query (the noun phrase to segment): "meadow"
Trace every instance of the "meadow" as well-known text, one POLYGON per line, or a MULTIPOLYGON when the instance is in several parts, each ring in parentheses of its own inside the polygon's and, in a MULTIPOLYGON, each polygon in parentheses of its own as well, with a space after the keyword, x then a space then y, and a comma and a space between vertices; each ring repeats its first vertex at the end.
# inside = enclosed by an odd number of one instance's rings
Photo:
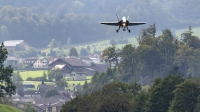
MULTIPOLYGON (((41 81, 27 81, 26 79, 29 77, 34 78, 38 77, 42 77, 44 72, 45 73, 47 74, 47 70, 39 70, 35 71, 19 71, 19 73, 23 80, 23 84, 34 84, 35 86, 36 87, 30 90, 37 90, 38 85, 42 84, 41 83, 41 81)), ((76 81, 69 80, 68 81, 69 77, 65 77, 66 81, 68 85, 69 86, 65 89, 69 89, 72 90, 74 86, 78 85, 78 84, 82 85, 86 82, 84 80, 76 81)), ((87 76, 87 80, 86 80, 88 83, 92 81, 91 80, 92 76, 87 76)), ((45 84, 50 85, 55 85, 55 82, 45 82, 45 84)), ((14 71, 15 73, 18 71, 14 71)), ((48 79, 48 74, 47 77, 48 79)))
POLYGON ((12 106, 1 104, 0 105, 0 112, 22 112, 22 111, 12 106))
MULTIPOLYGON (((42 77, 45 72, 47 74, 48 71, 46 70, 38 70, 36 71, 19 71, 20 76, 22 77, 23 81, 27 81, 25 80, 29 77, 34 78, 38 77, 42 77)), ((16 70, 15 72, 17 72, 16 70)), ((48 79, 48 76, 47 77, 48 79)))
MULTIPOLYGON (((79 54, 80 54, 81 47, 82 48, 87 48, 87 46, 90 46, 90 52, 93 53, 95 49, 95 51, 101 51, 110 46, 111 46, 110 41, 112 39, 108 39, 106 40, 96 41, 90 42, 79 44, 73 45, 76 49, 79 54)), ((131 37, 124 38, 122 39, 127 39, 129 42, 125 44, 116 44, 117 49, 118 48, 121 48, 125 46, 127 44, 132 44, 134 46, 138 46, 138 43, 137 38, 140 36, 129 36, 131 37)), ((188 28, 183 28, 185 29, 176 29, 175 32, 175 36, 179 38, 180 38, 181 34, 184 32, 188 31, 188 28)), ((195 27, 193 28, 192 29, 193 35, 200 37, 200 27, 195 27)), ((64 54, 68 54, 68 53, 70 49, 70 47, 62 49, 61 50, 57 48, 54 48, 55 51, 60 51, 66 53, 64 54)), ((50 50, 48 47, 47 49, 43 49, 42 51, 48 53, 50 52, 50 50)), ((161 31, 156 32, 160 35, 161 31)), ((114 40, 119 41, 119 39, 117 38, 114 40)))

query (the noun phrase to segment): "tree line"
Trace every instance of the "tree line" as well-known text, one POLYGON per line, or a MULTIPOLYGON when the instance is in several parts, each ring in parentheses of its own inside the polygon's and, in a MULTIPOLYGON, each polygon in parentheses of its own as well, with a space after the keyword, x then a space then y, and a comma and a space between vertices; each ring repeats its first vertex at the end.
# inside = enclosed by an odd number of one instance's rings
POLYGON ((177 73, 169 75, 163 78, 156 78, 153 83, 148 89, 142 86, 135 81, 133 83, 111 82, 104 85, 101 90, 84 95, 76 97, 70 101, 65 103, 62 107, 61 112, 118 112, 185 112, 183 111, 192 112, 199 112, 200 110, 199 104, 200 102, 199 76, 195 78, 183 78, 177 71, 177 73))
POLYGON ((82 111, 80 112, 89 111, 117 111, 152 112, 169 111, 169 112, 180 111, 199 112, 199 97, 200 93, 199 86, 199 55, 200 41, 198 37, 192 35, 192 29, 190 26, 188 31, 182 34, 180 39, 173 36, 172 32, 168 29, 163 30, 161 35, 156 36, 156 29, 155 24, 143 29, 139 38, 138 37, 139 44, 136 48, 129 44, 120 49, 113 45, 103 50, 102 58, 108 63, 109 67, 106 72, 93 74, 94 75, 90 83, 85 82, 83 86, 83 90, 75 93, 78 96, 69 102, 66 102, 61 111, 75 111, 73 112, 82 111), (144 80, 140 80, 142 76, 144 80))
POLYGON ((181 38, 175 37, 171 31, 172 30, 166 29, 162 30, 162 34, 157 36, 156 35, 156 27, 154 23, 147 28, 142 30, 140 35, 138 39, 139 44, 137 47, 130 44, 126 45, 120 49, 113 45, 103 50, 102 58, 107 62, 110 67, 114 64, 119 72, 123 77, 123 81, 128 81, 132 78, 140 79, 141 76, 145 78, 143 79, 148 82, 147 80, 152 79, 158 76, 166 76, 168 72, 173 68, 177 66, 184 77, 193 76, 197 76, 200 72, 198 68, 200 67, 199 61, 200 47, 200 39, 196 36, 192 35, 192 29, 190 26, 187 32, 181 34, 181 38))

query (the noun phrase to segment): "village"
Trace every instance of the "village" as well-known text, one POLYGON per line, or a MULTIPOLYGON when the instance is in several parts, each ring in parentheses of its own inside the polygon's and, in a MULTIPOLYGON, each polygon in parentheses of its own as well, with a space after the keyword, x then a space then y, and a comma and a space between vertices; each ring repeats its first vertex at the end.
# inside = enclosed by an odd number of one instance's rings
MULTIPOLYGON (((27 78, 23 78, 24 94, 22 95, 17 94, 12 96, 13 101, 16 103, 16 107, 20 108, 24 107, 26 103, 31 102, 34 104, 34 108, 39 112, 43 112, 48 110, 52 110, 52 112, 56 112, 60 110, 63 104, 67 101, 69 101, 75 97, 76 97, 75 92, 80 91, 81 91, 85 82, 90 82, 91 79, 94 74, 97 73, 105 72, 106 71, 108 67, 105 63, 101 58, 101 52, 84 57, 69 56, 65 57, 45 57, 41 58, 37 57, 17 58, 13 56, 9 56, 5 62, 6 63, 3 64, 12 66, 14 68, 14 72, 18 72, 21 77, 25 76, 27 78), (45 80, 39 81, 30 81, 30 79, 33 79, 40 76, 38 71, 45 72, 57 71, 58 70, 62 73, 62 77, 66 79, 67 86, 57 87, 54 81, 50 82, 48 80, 44 81, 45 80), (52 89, 56 89, 57 90, 59 94, 49 97, 50 98, 45 97, 45 92, 52 89), (19 66, 20 64, 20 69, 16 66, 19 66)), ((13 40, 9 41, 4 41, 5 48, 10 49, 12 49, 16 47, 16 45, 22 44, 26 46, 24 41, 22 40, 13 40)))

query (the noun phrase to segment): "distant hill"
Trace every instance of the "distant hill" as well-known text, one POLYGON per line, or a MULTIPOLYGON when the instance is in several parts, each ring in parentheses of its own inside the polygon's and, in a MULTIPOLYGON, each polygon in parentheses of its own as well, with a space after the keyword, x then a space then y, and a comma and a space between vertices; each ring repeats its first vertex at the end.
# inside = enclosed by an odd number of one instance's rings
POLYGON ((0 111, 3 112, 22 112, 22 111, 14 107, 6 105, 0 104, 0 111))
POLYGON ((50 44, 51 40, 54 39, 60 44, 62 45, 66 44, 69 37, 71 37, 70 44, 78 44, 93 41, 99 41, 107 39, 133 36, 138 35, 141 29, 145 28, 152 24, 156 23, 156 30, 162 30, 166 28, 171 29, 179 29, 191 26, 193 27, 200 26, 200 17, 199 13, 200 7, 199 8, 200 0, 166 0, 128 0, 124 1, 116 0, 103 0, 98 2, 97 4, 95 0, 0 0, 0 43, 9 40, 24 40, 27 44, 36 48, 43 48, 50 44), (108 21, 117 21, 116 12, 120 19, 124 16, 128 16, 130 13, 130 21, 136 21, 147 22, 147 24, 133 27, 130 27, 131 33, 121 31, 117 34, 116 31, 117 27, 108 26, 99 24, 99 22, 108 21))

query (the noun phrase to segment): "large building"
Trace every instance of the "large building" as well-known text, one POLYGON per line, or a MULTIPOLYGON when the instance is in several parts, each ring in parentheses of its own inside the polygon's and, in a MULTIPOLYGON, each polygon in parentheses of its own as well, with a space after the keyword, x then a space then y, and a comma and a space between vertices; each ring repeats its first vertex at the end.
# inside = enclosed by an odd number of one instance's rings
POLYGON ((25 44, 24 40, 6 40, 8 41, 4 41, 4 44, 5 48, 9 49, 13 49, 18 45, 19 45, 23 46, 25 50, 27 50, 31 47, 26 43, 25 44))

